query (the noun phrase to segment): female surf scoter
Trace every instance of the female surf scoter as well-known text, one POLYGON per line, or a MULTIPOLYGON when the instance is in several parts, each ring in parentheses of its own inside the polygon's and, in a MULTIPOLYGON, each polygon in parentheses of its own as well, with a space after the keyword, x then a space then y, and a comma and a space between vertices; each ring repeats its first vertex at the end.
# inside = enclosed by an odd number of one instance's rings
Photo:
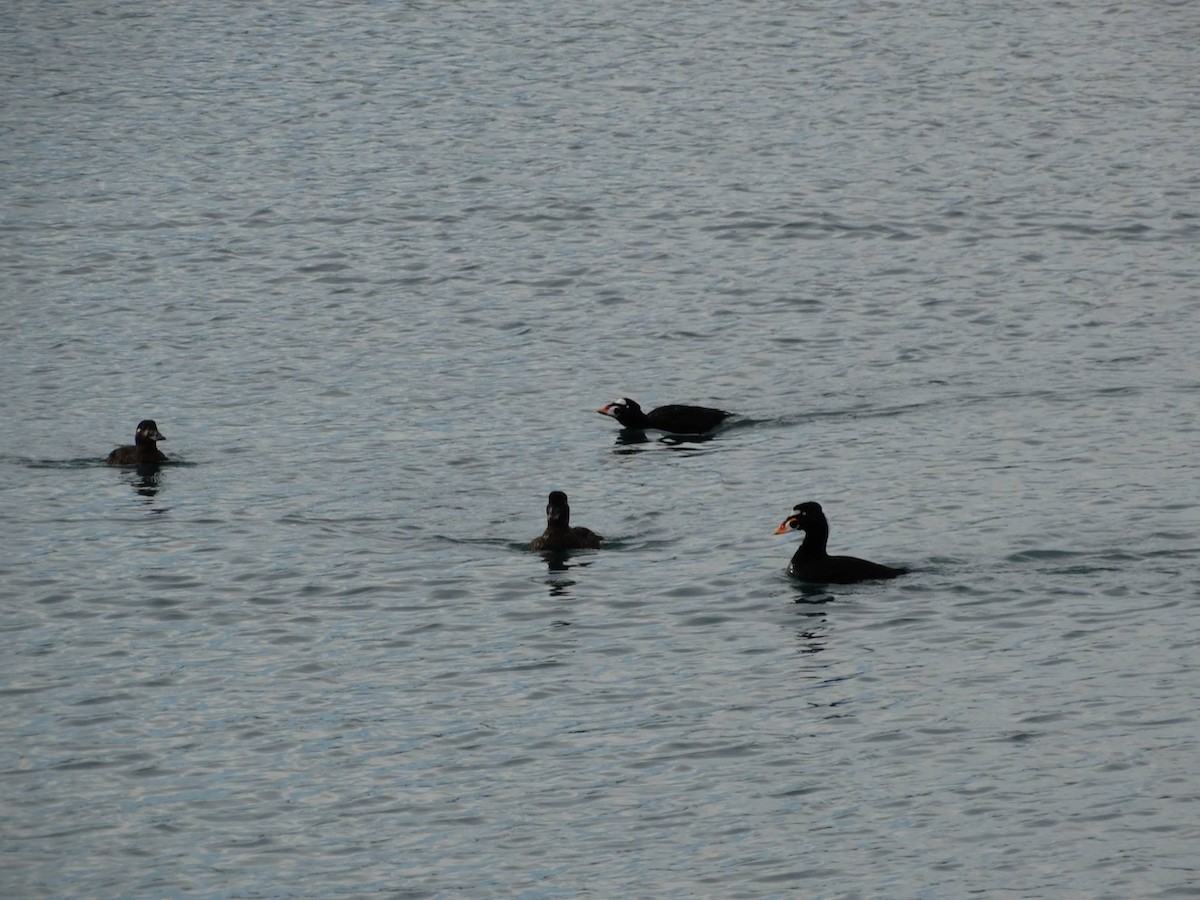
POLYGON ((674 404, 658 407, 646 414, 637 402, 629 398, 623 398, 600 408, 597 412, 615 418, 625 429, 655 429, 674 434, 700 434, 710 431, 733 414, 724 410, 697 406, 674 404))
POLYGON ((156 441, 167 440, 159 431, 155 420, 144 420, 138 423, 135 433, 135 444, 120 446, 113 450, 106 459, 107 465, 135 465, 156 464, 168 461, 168 457, 156 447, 156 441))
POLYGON ((597 549, 601 546, 602 536, 584 527, 579 526, 571 527, 569 523, 570 511, 567 495, 561 491, 554 491, 549 494, 546 510, 547 524, 544 533, 530 542, 529 549, 536 551, 562 551, 580 549, 597 549))
POLYGON ((781 534, 791 530, 803 530, 806 536, 791 560, 788 569, 790 575, 806 582, 848 584, 867 580, 892 578, 906 573, 908 569, 891 567, 849 556, 831 556, 825 551, 830 528, 820 505, 810 501, 795 506, 791 515, 776 529, 775 534, 781 534))

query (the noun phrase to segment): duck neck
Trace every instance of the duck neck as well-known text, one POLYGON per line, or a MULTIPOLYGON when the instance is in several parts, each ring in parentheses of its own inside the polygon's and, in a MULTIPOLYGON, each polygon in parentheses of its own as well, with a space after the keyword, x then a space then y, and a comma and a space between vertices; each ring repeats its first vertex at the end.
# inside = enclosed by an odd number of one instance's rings
POLYGON ((827 556, 828 524, 823 522, 806 527, 803 541, 795 554, 795 558, 822 558, 827 556))
POLYGON ((648 426, 649 422, 649 418, 644 410, 639 409, 630 411, 631 423, 631 427, 642 428, 648 426))
POLYGON ((648 417, 643 410, 630 407, 626 407, 622 410, 618 420, 619 424, 624 428, 637 429, 645 428, 648 424, 648 417))

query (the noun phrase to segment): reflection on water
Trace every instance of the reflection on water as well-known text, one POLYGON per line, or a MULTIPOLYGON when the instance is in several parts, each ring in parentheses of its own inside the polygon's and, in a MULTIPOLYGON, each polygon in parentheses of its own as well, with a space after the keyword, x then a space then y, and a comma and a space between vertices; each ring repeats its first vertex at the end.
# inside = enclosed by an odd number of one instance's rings
POLYGON ((132 484, 136 493, 145 498, 153 498, 158 494, 161 478, 161 472, 159 466, 155 464, 143 464, 136 467, 137 478, 133 480, 132 484))
POLYGON ((621 454, 635 453, 661 446, 674 450, 696 450, 696 446, 713 440, 716 434, 693 435, 683 435, 665 434, 652 438, 644 430, 624 429, 618 433, 614 443, 614 453, 621 454))
POLYGON ((584 568, 592 564, 592 560, 572 558, 572 551, 546 551, 539 554, 547 566, 547 573, 546 583, 549 589, 549 594, 552 598, 561 599, 572 597, 571 589, 577 582, 575 578, 565 575, 573 568, 584 568))
POLYGON ((615 446, 622 447, 649 443, 651 440, 644 430, 623 429, 619 431, 615 440, 615 446))
POLYGON ((547 578, 546 582, 549 589, 548 593, 551 598, 558 599, 567 599, 572 597, 571 589, 576 583, 574 579, 556 578, 547 578))
POLYGON ((569 558, 569 551, 545 551, 540 555, 547 564, 549 572, 565 572, 571 567, 566 560, 569 558))
POLYGON ((802 615, 805 620, 797 632, 798 651, 804 654, 816 654, 825 650, 828 639, 826 613, 822 611, 804 612, 802 615))
POLYGON ((667 434, 659 438, 659 442, 671 447, 682 447, 688 445, 701 444, 711 441, 717 435, 713 434, 693 435, 679 435, 667 434))
POLYGON ((836 602, 837 598, 827 590, 825 585, 803 582, 789 578, 794 594, 793 602, 797 604, 819 605, 829 603, 836 602))

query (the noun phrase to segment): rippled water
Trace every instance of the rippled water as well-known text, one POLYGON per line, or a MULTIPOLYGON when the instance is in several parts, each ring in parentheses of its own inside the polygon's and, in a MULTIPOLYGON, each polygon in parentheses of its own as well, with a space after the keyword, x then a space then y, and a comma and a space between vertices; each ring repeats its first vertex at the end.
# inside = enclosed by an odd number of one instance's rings
POLYGON ((5 896, 430 896, 1181 897, 1198 895, 1197 432, 1198 18, 1189 4, 456 4, 147 4, 13 3, 0 13, 1 292, 0 583, 3 725, 0 729, 0 892, 5 896), (770 534, 795 502, 819 499, 832 521, 831 549, 915 569, 895 582, 828 588, 791 583, 784 571, 795 542, 770 534), (619 396, 733 408, 739 418, 707 442, 628 441, 595 408, 619 396), (543 529, 546 492, 568 491, 575 521, 607 535, 610 547, 549 564, 522 546, 543 529), (174 462, 152 476, 98 464, 145 416, 157 419, 174 462))

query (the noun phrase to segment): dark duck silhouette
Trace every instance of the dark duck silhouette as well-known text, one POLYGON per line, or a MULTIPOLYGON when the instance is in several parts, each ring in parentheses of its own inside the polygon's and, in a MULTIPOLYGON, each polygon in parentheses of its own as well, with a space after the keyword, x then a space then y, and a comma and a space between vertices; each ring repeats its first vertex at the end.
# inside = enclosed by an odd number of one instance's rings
POLYGON ((167 439, 160 433, 154 420, 144 420, 138 423, 135 432, 135 444, 117 447, 106 457, 106 464, 127 466, 159 464, 168 461, 168 457, 157 448, 156 443, 167 439))
POLYGON ((829 529, 827 520, 819 503, 809 501, 795 506, 791 515, 776 529, 775 534, 781 534, 791 530, 802 530, 805 534, 804 540, 791 559, 788 569, 790 575, 805 582, 847 584, 869 580, 894 578, 907 572, 906 568, 896 568, 849 556, 830 556, 826 551, 829 529))
POLYGON ((557 552, 580 549, 597 549, 601 547, 602 536, 584 527, 570 525, 570 509, 567 496, 563 491, 554 491, 549 494, 546 508, 547 524, 544 533, 529 543, 530 550, 557 552))
POLYGON ((646 413, 637 402, 629 398, 622 398, 601 408, 596 412, 616 419, 624 429, 655 429, 674 434, 690 435, 707 433, 733 414, 719 409, 696 406, 673 404, 658 407, 646 413))

